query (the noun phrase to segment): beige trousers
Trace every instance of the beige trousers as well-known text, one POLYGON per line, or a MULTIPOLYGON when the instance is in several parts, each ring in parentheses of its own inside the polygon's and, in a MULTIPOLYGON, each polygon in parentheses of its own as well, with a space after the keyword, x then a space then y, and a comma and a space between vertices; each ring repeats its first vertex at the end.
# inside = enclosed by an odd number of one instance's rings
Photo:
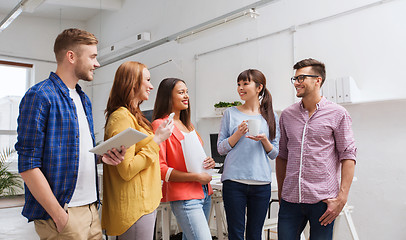
POLYGON ((72 207, 67 210, 69 217, 67 224, 60 234, 56 229, 56 225, 51 218, 47 220, 34 220, 35 229, 41 240, 73 240, 71 239, 80 240, 98 240, 102 239, 101 223, 97 209, 95 203, 87 205, 76 207, 72 207))

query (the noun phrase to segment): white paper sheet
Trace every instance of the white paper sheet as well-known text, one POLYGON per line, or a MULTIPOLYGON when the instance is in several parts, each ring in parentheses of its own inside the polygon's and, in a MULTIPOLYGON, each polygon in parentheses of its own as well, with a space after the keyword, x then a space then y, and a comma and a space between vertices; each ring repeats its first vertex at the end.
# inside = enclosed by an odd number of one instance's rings
POLYGON ((188 172, 198 173, 205 172, 212 175, 214 170, 210 169, 204 169, 203 166, 203 162, 207 157, 206 153, 205 153, 203 148, 195 131, 192 131, 192 132, 184 134, 185 138, 181 141, 186 167, 188 172))

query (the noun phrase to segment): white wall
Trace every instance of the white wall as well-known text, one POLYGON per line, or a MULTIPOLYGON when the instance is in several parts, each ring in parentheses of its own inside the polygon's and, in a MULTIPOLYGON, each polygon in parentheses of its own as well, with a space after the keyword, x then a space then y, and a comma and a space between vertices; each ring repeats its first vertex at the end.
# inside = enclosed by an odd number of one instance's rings
MULTIPOLYGON (((34 64, 34 84, 45 79, 49 76, 50 71, 56 71, 56 64, 53 49, 55 39, 60 32, 64 29, 72 27, 83 28, 85 27, 85 23, 77 21, 61 21, 54 19, 50 19, 31 17, 27 17, 20 15, 10 26, 0 33, 0 59, 4 60, 20 62, 34 64)), ((6 81, 5 79, 1 79, 0 81, 6 81)))
MULTIPOLYGON (((116 68, 125 60, 137 60, 151 67, 166 61, 171 62, 151 70, 152 82, 156 88, 162 78, 177 76, 185 80, 190 90, 194 122, 206 142, 206 152, 210 154, 208 133, 218 131, 219 118, 210 118, 214 113, 212 105, 219 100, 238 100, 234 81, 239 73, 247 68, 258 68, 267 75, 269 89, 273 95, 275 109, 281 110, 294 101, 293 89, 289 80, 294 62, 305 58, 312 57, 326 62, 328 78, 352 76, 360 88, 363 101, 377 101, 369 104, 346 105, 353 118, 354 130, 359 151, 356 173, 358 181, 354 183, 348 203, 355 206, 353 218, 361 239, 405 239, 403 215, 399 213, 405 212, 404 170, 405 160, 400 150, 406 143, 404 121, 406 113, 404 100, 379 102, 386 99, 406 99, 403 76, 406 63, 403 58, 406 54, 406 33, 404 29, 406 1, 396 0, 373 4, 378 1, 366 0, 351 1, 315 0, 306 1, 282 0, 258 9, 261 15, 255 20, 245 19, 230 23, 180 41, 166 44, 97 70, 93 90, 93 100, 96 130, 102 139, 104 120, 103 113, 116 68), (256 38, 260 39, 246 43, 242 42, 256 38)), ((162 1, 124 1, 123 9, 118 12, 106 12, 88 22, 87 28, 100 37, 100 47, 105 47, 115 42, 144 31, 149 31, 154 41, 254 2, 252 1, 201 1, 162 1)), ((338 239, 348 239, 348 232, 345 223, 341 223, 338 239)), ((142 108, 149 109, 153 106, 154 94, 151 98, 142 108)))
POLYGON ((110 44, 144 31, 151 32, 151 37, 153 41, 160 39, 174 33, 193 26, 233 10, 255 2, 254 0, 233 0, 231 5, 229 1, 216 1, 212 0, 204 1, 199 1, 195 0, 189 1, 182 0, 164 1, 150 1, 146 2, 141 0, 124 0, 122 8, 119 12, 103 11, 101 15, 96 16, 87 23, 87 27, 101 40, 100 45, 101 48, 108 46, 110 44))
MULTIPOLYGON (((405 199, 406 191, 406 173, 405 175, 406 164, 404 151, 406 143, 406 128, 405 121, 406 117, 405 100, 398 100, 396 101, 390 101, 374 102, 363 104, 358 104, 345 106, 351 115, 353 122, 353 129, 358 149, 355 175, 358 179, 353 183, 349 199, 349 203, 354 206, 353 219, 359 234, 360 239, 406 239, 406 222, 403 221, 406 210, 406 203, 405 199)), ((341 226, 345 229, 347 224, 343 221, 341 226)))

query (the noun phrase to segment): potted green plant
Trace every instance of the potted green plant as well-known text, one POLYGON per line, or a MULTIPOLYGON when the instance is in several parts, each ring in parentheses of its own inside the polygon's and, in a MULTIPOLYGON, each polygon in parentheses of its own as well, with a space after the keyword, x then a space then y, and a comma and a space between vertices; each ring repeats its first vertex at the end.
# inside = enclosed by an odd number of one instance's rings
POLYGON ((215 104, 214 104, 216 115, 223 115, 224 111, 229 107, 242 105, 243 104, 239 101, 229 102, 225 102, 221 101, 215 104))
POLYGON ((14 149, 10 148, 4 148, 0 153, 0 196, 9 196, 14 195, 19 191, 17 190, 22 190, 23 188, 19 175, 11 172, 8 170, 9 165, 6 161, 15 151, 14 149))

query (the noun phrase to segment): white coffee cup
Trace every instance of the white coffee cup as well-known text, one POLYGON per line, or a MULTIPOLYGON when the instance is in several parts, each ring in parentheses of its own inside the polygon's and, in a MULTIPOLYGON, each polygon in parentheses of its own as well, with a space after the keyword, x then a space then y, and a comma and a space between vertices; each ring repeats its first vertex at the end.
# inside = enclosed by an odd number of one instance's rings
POLYGON ((248 131, 250 136, 255 136, 259 135, 261 125, 261 121, 258 119, 251 119, 247 120, 248 127, 248 131))

